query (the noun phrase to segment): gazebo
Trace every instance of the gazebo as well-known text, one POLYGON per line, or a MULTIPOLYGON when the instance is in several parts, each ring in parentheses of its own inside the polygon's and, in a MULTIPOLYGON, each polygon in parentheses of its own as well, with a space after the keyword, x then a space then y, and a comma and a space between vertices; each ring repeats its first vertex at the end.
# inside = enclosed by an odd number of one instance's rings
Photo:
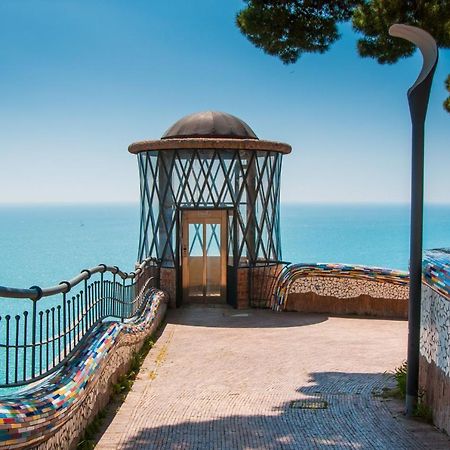
POLYGON ((188 302, 228 303, 239 308, 269 305, 271 289, 274 278, 282 266, 280 234, 280 184, 282 155, 290 153, 291 147, 287 144, 259 139, 250 127, 237 117, 225 113, 208 111, 189 115, 179 120, 167 130, 160 140, 141 141, 129 145, 129 151, 138 157, 141 197, 140 236, 138 255, 139 262, 147 257, 157 257, 161 266, 161 287, 169 292, 173 307, 188 302))

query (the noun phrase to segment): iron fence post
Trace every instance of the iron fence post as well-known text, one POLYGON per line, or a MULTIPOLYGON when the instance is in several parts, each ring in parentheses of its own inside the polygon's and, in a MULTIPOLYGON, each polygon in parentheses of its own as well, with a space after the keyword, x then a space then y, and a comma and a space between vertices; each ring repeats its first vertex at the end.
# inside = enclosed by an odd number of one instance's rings
POLYGON ((67 316, 66 293, 63 293, 63 328, 62 326, 63 332, 63 341, 64 355, 64 359, 67 355, 67 339, 66 332, 67 320, 67 316))
POLYGON ((100 301, 98 306, 97 311, 99 317, 96 319, 101 320, 99 319, 103 317, 103 313, 104 293, 104 274, 102 271, 100 275, 101 285, 101 296, 100 301))
POLYGON ((122 304, 121 319, 122 323, 124 322, 125 312, 125 298, 126 296, 125 291, 126 293, 125 287, 126 279, 123 279, 122 286, 122 304))
POLYGON ((37 302, 42 296, 42 289, 38 286, 33 286, 29 289, 36 289, 37 293, 36 298, 32 299, 33 304, 32 311, 32 352, 31 373, 31 378, 35 378, 36 358, 36 331, 37 309, 37 302))
POLYGON ((23 368, 23 381, 25 381, 27 377, 26 376, 27 370, 26 372, 27 364, 27 343, 28 323, 28 311, 24 311, 23 316, 24 314, 24 335, 23 339, 24 339, 23 345, 24 345, 23 359, 24 363, 23 368))
POLYGON ((111 311, 109 312, 111 315, 115 315, 116 305, 117 300, 116 297, 117 297, 116 292, 117 287, 116 282, 116 273, 114 273, 113 276, 113 287, 112 292, 111 307, 111 311))

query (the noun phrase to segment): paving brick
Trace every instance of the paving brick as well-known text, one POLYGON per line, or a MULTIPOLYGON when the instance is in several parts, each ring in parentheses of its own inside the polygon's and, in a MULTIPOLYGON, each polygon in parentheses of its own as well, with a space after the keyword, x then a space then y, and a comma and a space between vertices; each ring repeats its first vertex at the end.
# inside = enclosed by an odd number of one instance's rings
POLYGON ((161 337, 147 357, 132 391, 98 444, 97 449, 169 449, 173 450, 224 449, 413 449, 428 448, 426 433, 419 438, 412 427, 399 420, 383 400, 374 394, 393 381, 386 372, 391 371, 405 359, 406 349, 407 323, 403 321, 332 317, 295 313, 277 313, 265 310, 239 310, 193 306, 169 312, 167 325, 161 337), (307 399, 327 402, 327 409, 307 409, 291 408, 292 401, 307 399))

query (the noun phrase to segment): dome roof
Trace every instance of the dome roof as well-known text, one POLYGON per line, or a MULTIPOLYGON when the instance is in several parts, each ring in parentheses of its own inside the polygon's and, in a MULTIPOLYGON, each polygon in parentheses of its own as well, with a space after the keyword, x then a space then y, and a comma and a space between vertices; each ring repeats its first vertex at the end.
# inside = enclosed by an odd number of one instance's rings
POLYGON ((251 139, 259 139, 251 128, 242 120, 230 114, 221 112, 207 111, 188 115, 179 120, 168 129, 164 134, 161 139, 205 138, 251 139))

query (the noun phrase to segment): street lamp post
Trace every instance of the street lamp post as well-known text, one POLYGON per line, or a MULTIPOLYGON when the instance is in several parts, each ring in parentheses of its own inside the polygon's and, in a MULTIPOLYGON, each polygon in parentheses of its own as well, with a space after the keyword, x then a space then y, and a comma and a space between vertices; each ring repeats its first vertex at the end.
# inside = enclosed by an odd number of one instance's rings
POLYGON ((422 69, 415 83, 408 91, 408 99, 412 124, 411 214, 410 249, 410 280, 408 322, 408 346, 407 361, 408 365, 406 393, 406 416, 413 416, 417 405, 419 369, 421 297, 423 222, 424 139, 424 127, 430 92, 433 78, 438 59, 438 50, 434 38, 427 32, 419 28, 401 24, 395 24, 390 27, 389 32, 391 36, 402 38, 415 44, 421 51, 423 58, 423 64, 422 69))

